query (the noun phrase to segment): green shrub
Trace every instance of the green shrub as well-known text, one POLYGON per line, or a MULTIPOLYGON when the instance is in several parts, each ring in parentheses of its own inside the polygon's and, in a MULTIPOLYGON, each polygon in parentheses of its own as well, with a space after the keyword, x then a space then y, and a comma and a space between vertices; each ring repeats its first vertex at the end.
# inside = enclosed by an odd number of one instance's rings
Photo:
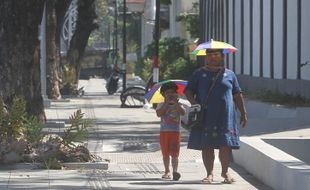
MULTIPOLYGON (((165 38, 160 40, 159 45, 160 72, 159 75, 160 80, 171 79, 187 79, 195 68, 195 63, 190 60, 187 45, 187 40, 177 37, 172 38, 165 38)), ((154 42, 147 47, 145 55, 145 60, 143 65, 142 74, 140 74, 145 81, 151 74, 152 70, 153 57, 155 50, 154 42), (149 75, 146 77, 146 73, 149 75)))
POLYGON ((44 126, 42 122, 38 119, 38 117, 31 116, 25 120, 25 137, 28 143, 29 144, 33 147, 36 147, 40 141, 43 137, 42 131, 44 126))
POLYGON ((1 134, 0 134, 2 138, 0 140, 8 142, 11 139, 17 139, 22 137, 25 127, 25 119, 27 118, 26 107, 26 103, 23 97, 14 97, 11 105, 10 108, 7 113, 5 113, 4 108, 4 103, 2 99, 0 103, 1 105, 0 109, 1 107, 0 113, 1 111, 0 118, 0 130, 1 134))
POLYGON ((192 73, 196 67, 194 62, 190 60, 189 60, 181 57, 176 60, 168 67, 169 69, 169 70, 166 74, 165 78, 168 79, 174 78, 179 79, 187 79, 192 73))
MULTIPOLYGON (((35 149, 39 152, 40 146, 42 142, 43 135, 42 131, 44 126, 38 118, 33 116, 28 116, 26 109, 26 103, 23 97, 14 97, 11 105, 8 105, 9 109, 7 110, 3 101, 0 96, 0 161, 6 153, 14 149, 14 151, 21 155, 24 154, 29 153, 35 149)), ((93 121, 89 119, 83 119, 84 113, 81 112, 81 110, 77 110, 74 114, 70 116, 70 120, 71 126, 66 129, 63 136, 60 141, 52 141, 46 146, 55 146, 59 149, 61 147, 65 147, 63 150, 54 150, 53 156, 49 156, 48 159, 44 159, 45 167, 51 169, 61 169, 61 158, 59 158, 61 152, 69 154, 65 156, 71 156, 70 153, 72 147, 76 147, 74 143, 78 142, 82 142, 88 137, 88 133, 87 129, 94 125, 93 121), (61 146, 61 144, 65 145, 66 146, 61 146)), ((87 158, 88 153, 84 158, 87 158)), ((76 150, 82 150, 81 148, 76 150)))
POLYGON ((14 97, 11 105, 9 110, 6 110, 5 105, 2 99, 0 97, 0 142, 8 143, 12 140, 23 139, 30 145, 35 145, 39 142, 42 137, 41 133, 43 128, 43 124, 41 122, 38 117, 32 116, 28 116, 26 109, 26 102, 23 97, 14 97))
POLYGON ((69 117, 71 126, 67 128, 64 132, 63 140, 63 144, 66 146, 75 146, 75 144, 73 143, 79 142, 83 142, 88 136, 88 128, 94 125, 93 121, 89 119, 83 119, 84 113, 82 113, 80 109, 78 110, 69 117))

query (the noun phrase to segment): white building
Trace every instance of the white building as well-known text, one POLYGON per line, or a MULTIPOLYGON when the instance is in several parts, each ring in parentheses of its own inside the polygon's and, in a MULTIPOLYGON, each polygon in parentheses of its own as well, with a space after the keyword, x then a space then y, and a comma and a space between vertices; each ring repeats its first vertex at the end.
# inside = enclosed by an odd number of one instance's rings
POLYGON ((248 89, 261 89, 277 91, 290 94, 296 94, 310 98, 310 55, 308 52, 310 48, 310 24, 308 20, 310 17, 310 0, 199 0, 203 8, 204 20, 205 24, 204 29, 204 40, 206 41, 212 38, 225 41, 237 47, 240 51, 233 55, 229 55, 227 62, 227 66, 238 74, 243 86, 248 89))

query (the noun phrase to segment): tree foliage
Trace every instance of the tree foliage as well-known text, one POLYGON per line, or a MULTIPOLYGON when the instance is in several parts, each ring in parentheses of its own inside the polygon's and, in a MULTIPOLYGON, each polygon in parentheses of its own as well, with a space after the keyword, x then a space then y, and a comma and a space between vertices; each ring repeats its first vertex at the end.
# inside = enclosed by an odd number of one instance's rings
POLYGON ((189 31, 190 34, 192 38, 198 38, 199 36, 199 11, 199 3, 193 3, 192 9, 192 13, 184 12, 179 15, 176 19, 176 21, 180 21, 185 23, 187 31, 189 31))
POLYGON ((88 41, 88 45, 91 46, 95 44, 95 43, 102 42, 109 43, 110 41, 110 33, 112 32, 113 26, 114 17, 112 15, 112 11, 113 10, 109 9, 108 1, 95 1, 95 9, 96 13, 98 16, 96 20, 96 21, 98 25, 98 29, 93 31, 90 36, 88 41))
MULTIPOLYGON (((160 80, 170 79, 174 78, 183 79, 187 79, 195 67, 195 63, 190 60, 187 45, 187 40, 177 37, 173 38, 164 38, 159 41, 159 48, 160 70, 160 80)), ((146 81, 147 70, 150 76, 152 65, 152 58, 154 54, 155 50, 155 46, 154 42, 148 46, 145 55, 145 61, 141 64, 142 70, 142 75, 146 81)))

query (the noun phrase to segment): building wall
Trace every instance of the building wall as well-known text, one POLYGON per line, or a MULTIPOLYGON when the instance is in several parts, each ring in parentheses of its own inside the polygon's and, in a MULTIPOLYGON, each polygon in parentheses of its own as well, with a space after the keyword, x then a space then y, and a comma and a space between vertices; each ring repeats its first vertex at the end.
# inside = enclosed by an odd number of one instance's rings
MULTIPOLYGON (((205 34, 207 40, 213 39, 225 41, 236 46, 239 50, 237 53, 228 55, 226 62, 227 67, 233 70, 240 75, 247 75, 246 80, 277 79, 286 80, 290 80, 290 84, 294 85, 294 80, 298 85, 300 80, 310 81, 310 54, 308 53, 310 48, 310 24, 308 20, 310 17, 310 0, 211 0, 206 0, 204 10, 207 17, 203 19, 206 23, 205 34), (224 23, 223 25, 218 23, 224 23)), ((303 88, 308 86, 300 86, 303 88)))
POLYGON ((301 23, 301 47, 301 63, 306 64, 304 63, 308 63, 308 65, 302 67, 301 72, 301 78, 303 79, 310 80, 310 54, 309 56, 310 45, 309 41, 310 27, 309 21, 310 15, 309 6, 310 8, 310 1, 306 0, 304 0, 302 1, 301 12, 301 18, 302 16, 301 23))

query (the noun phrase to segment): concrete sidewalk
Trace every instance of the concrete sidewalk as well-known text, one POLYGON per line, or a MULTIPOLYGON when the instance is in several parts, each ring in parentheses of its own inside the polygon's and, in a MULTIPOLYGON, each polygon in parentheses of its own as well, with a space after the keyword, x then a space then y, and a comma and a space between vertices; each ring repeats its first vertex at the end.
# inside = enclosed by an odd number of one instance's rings
MULTIPOLYGON (((26 164, 20 164, 12 166, 0 167, 0 189, 93 189, 102 189, 125 190, 135 189, 152 190, 160 189, 193 190, 206 189, 249 190, 256 189, 267 190, 271 189, 256 179, 239 166, 233 163, 230 172, 238 182, 230 185, 221 183, 222 179, 220 176, 220 165, 217 158, 215 163, 214 184, 202 184, 201 179, 205 177, 206 173, 201 158, 201 154, 199 151, 189 150, 186 148, 188 135, 188 131, 182 130, 182 144, 180 157, 179 170, 182 176, 180 181, 162 180, 163 168, 161 153, 158 142, 159 134, 159 121, 153 109, 135 108, 120 108, 119 94, 112 95, 108 95, 105 90, 105 81, 101 79, 91 79, 86 81, 81 81, 79 85, 84 86, 85 92, 85 96, 76 98, 69 98, 70 101, 60 101, 52 102, 51 107, 45 110, 49 122, 63 121, 67 122, 70 115, 78 109, 82 109, 86 117, 96 120, 96 126, 90 130, 90 134, 89 139, 85 142, 91 152, 99 156, 108 162, 108 170, 93 169, 86 167, 82 167, 76 170, 46 170, 36 169, 36 165, 26 164)), ((59 132, 63 130, 62 125, 55 125, 45 130, 52 132, 59 132)))

